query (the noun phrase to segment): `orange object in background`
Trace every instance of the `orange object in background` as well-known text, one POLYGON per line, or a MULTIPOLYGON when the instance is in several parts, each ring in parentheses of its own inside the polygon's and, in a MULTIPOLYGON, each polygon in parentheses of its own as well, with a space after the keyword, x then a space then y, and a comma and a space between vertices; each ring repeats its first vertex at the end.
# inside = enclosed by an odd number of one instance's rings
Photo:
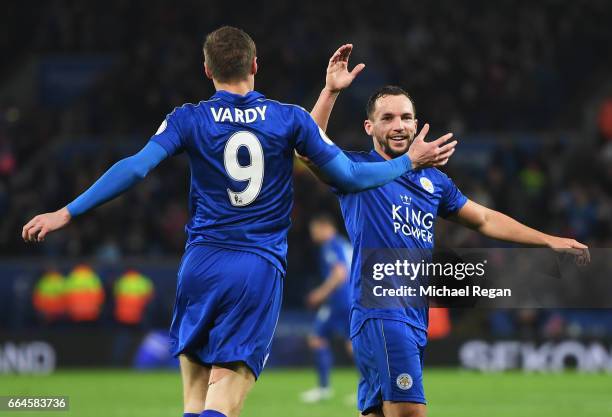
POLYGON ((430 307, 429 313, 428 339, 440 339, 446 337, 450 334, 451 330, 451 323, 450 316, 448 308, 436 307, 430 307))
POLYGON ((37 283, 33 293, 33 305, 37 312, 47 321, 55 321, 62 317, 66 310, 65 289, 65 280, 62 274, 56 271, 50 271, 43 274, 37 283))
POLYGON ((143 318, 146 307, 153 297, 153 284, 149 278, 136 271, 131 270, 124 274, 116 281, 114 286, 115 302, 115 309, 114 314, 117 321, 124 324, 133 325, 141 323, 143 318))
POLYGON ((78 265, 68 276, 66 282, 66 299, 67 311, 69 318, 73 321, 80 322, 95 321, 99 318, 105 297, 100 279, 96 273, 87 265, 78 265))

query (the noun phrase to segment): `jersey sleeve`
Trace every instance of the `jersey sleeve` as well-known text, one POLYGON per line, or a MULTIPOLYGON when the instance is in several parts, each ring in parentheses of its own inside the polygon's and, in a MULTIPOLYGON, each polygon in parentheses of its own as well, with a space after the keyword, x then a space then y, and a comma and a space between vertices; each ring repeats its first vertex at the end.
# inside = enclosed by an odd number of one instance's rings
MULTIPOLYGON (((357 156, 357 152, 351 151, 347 151, 341 148, 341 152, 349 159, 354 162, 358 162, 357 156)), ((329 186, 331 191, 338 196, 339 196, 346 194, 333 183, 330 183, 329 186)))
POLYGON ((467 201, 467 197, 461 193, 459 189, 449 177, 442 173, 440 173, 442 190, 442 194, 440 203, 438 207, 438 216, 445 218, 461 209, 467 201))
POLYGON ((156 133, 152 136, 150 140, 160 145, 165 149, 169 156, 172 156, 180 153, 184 150, 185 134, 188 130, 189 116, 187 111, 183 106, 175 109, 172 113, 168 114, 159 127, 156 133))
POLYGON ((334 245, 329 245, 324 249, 323 254, 323 256, 324 260, 328 267, 329 268, 331 268, 340 261, 339 252, 336 246, 334 245))
POLYGON ((320 166, 325 164, 331 160, 340 153, 340 149, 335 145, 319 127, 306 110, 296 107, 294 122, 296 126, 295 135, 295 147, 299 154, 309 158, 315 165, 320 166))

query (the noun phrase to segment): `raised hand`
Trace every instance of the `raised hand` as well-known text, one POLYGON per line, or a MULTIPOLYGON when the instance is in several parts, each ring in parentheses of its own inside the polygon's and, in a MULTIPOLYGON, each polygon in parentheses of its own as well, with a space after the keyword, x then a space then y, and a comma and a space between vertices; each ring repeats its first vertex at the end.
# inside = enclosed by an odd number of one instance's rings
POLYGON ((429 129, 429 124, 426 123, 418 134, 414 139, 408 151, 408 154, 412 162, 412 167, 414 170, 428 167, 437 167, 445 165, 454 152, 457 144, 456 140, 449 143, 445 143, 452 138, 453 134, 448 133, 431 142, 424 142, 429 129))
POLYGON ((54 212, 38 215, 31 219, 22 229, 22 237, 25 242, 39 242, 44 241, 46 235, 49 233, 64 227, 70 222, 71 216, 66 207, 54 212))
POLYGON ((353 48, 353 44, 344 44, 333 54, 329 61, 326 74, 326 83, 325 88, 333 93, 337 93, 348 87, 359 73, 365 68, 365 64, 361 63, 355 66, 352 71, 348 72, 348 66, 349 58, 353 48))

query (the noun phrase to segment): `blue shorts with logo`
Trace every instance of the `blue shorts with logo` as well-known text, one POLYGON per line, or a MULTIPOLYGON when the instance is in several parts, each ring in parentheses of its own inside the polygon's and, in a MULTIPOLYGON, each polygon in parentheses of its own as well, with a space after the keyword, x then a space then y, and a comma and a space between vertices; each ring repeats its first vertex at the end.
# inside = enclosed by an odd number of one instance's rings
POLYGON ((253 253, 204 245, 191 245, 185 252, 178 273, 176 299, 170 331, 171 352, 175 357, 182 353, 205 365, 209 365, 241 361, 249 367, 257 379, 265 364, 281 308, 283 281, 281 272, 265 259, 253 253))
POLYGON ((335 308, 329 305, 324 305, 319 308, 314 324, 314 335, 327 339, 332 339, 334 336, 343 338, 347 340, 349 339, 350 331, 350 309, 346 308, 335 308))
POLYGON ((371 318, 366 320, 352 340, 355 361, 360 373, 360 380, 358 390, 358 407, 364 415, 382 408, 383 401, 426 403, 423 386, 423 354, 427 339, 426 332, 401 321, 396 320, 371 318))

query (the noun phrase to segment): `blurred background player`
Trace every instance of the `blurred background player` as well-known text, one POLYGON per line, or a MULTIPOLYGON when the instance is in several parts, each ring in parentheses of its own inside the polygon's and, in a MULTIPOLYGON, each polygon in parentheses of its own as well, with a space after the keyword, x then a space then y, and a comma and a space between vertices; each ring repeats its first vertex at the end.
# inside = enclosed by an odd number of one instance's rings
POLYGON ((293 200, 292 173, 294 151, 300 151, 347 192, 363 190, 383 184, 414 168, 434 163, 439 143, 424 143, 419 149, 392 161, 373 164, 356 164, 349 160, 320 129, 303 108, 270 100, 254 90, 255 75, 258 69, 255 43, 248 34, 237 28, 225 26, 209 34, 204 44, 204 72, 213 82, 216 92, 210 100, 181 106, 168 115, 151 139, 141 151, 116 163, 86 191, 61 210, 36 216, 23 227, 22 236, 26 242, 42 242, 48 233, 65 227, 71 219, 117 196, 144 178, 151 170, 168 157, 184 152, 189 156, 191 170, 190 219, 187 225, 187 245, 179 268, 176 300, 170 332, 172 354, 180 358, 183 385, 184 416, 239 416, 245 398, 265 365, 280 311, 283 281, 286 270, 287 237, 293 200))
MULTIPOLYGON (((578 261, 586 261, 589 257, 587 246, 574 240, 549 235, 528 227, 503 214, 480 205, 465 197, 450 178, 436 168, 427 168, 413 171, 383 186, 360 193, 347 193, 337 191, 347 230, 355 249, 352 264, 351 276, 352 298, 350 327, 355 361, 361 376, 358 391, 358 407, 363 415, 395 417, 425 417, 426 411, 423 378, 424 349, 427 343, 428 311, 426 303, 410 304, 406 307, 370 308, 367 303, 368 295, 362 291, 362 263, 366 255, 363 251, 402 248, 433 251, 435 231, 433 219, 438 216, 454 221, 490 238, 526 245, 546 247, 575 254, 578 261), (409 206, 412 216, 401 214, 408 213, 409 206), (431 220, 426 225, 428 215, 431 220)), ((369 152, 345 152, 354 161, 377 161, 390 160, 404 154, 429 127, 426 123, 418 136, 415 106, 407 92, 395 85, 378 88, 370 97, 366 107, 365 133, 372 138, 373 149, 369 152)), ((321 95, 312 111, 313 118, 325 131, 336 95, 354 80, 348 74, 348 62, 352 47, 348 45, 340 49, 336 62, 328 66, 325 89, 330 93, 321 95)), ((440 165, 447 163, 445 158, 440 165)))
POLYGON ((330 386, 330 373, 333 363, 332 343, 335 337, 341 337, 348 353, 352 357, 352 350, 349 333, 350 293, 349 279, 352 248, 348 240, 339 234, 334 220, 328 213, 319 213, 312 218, 309 223, 309 228, 312 241, 318 246, 319 254, 319 272, 324 281, 307 295, 306 302, 309 308, 314 309, 318 307, 313 332, 308 338, 308 343, 315 356, 315 361, 318 378, 318 386, 301 394, 301 399, 307 403, 321 401, 332 397, 333 392, 330 386))

